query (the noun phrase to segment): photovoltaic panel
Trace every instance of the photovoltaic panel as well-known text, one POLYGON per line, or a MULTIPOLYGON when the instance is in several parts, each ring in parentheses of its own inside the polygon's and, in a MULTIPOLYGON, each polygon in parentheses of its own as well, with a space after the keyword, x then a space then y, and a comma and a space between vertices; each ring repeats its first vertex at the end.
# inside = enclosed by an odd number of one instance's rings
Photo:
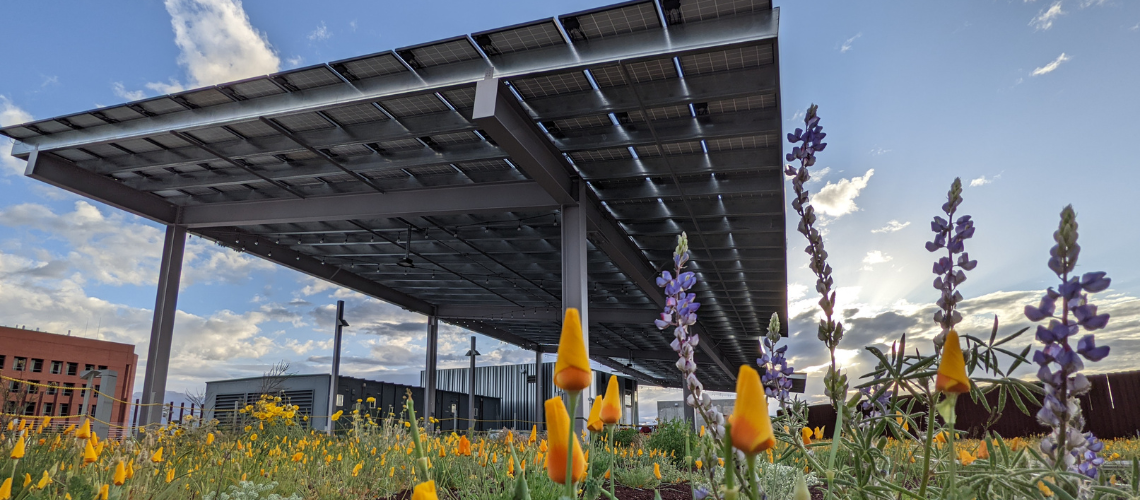
POLYGON ((670 119, 684 117, 691 117, 692 113, 687 105, 676 105, 664 107, 647 109, 644 115, 641 111, 633 111, 628 113, 632 121, 638 122, 642 122, 646 121, 645 114, 647 114, 650 120, 654 120, 670 119))
POLYGON ((23 139, 42 135, 26 127, 13 127, 3 130, 4 134, 16 139, 23 139))
POLYGON ((399 169, 391 169, 389 170, 385 170, 374 172, 362 173, 367 177, 371 179, 378 180, 405 179, 409 177, 407 173, 399 169))
POLYGON ((433 141, 437 144, 443 145, 454 144, 459 144, 477 142, 482 140, 479 136, 472 132, 465 132, 441 134, 430 136, 433 141))
POLYGON ((129 139, 127 140, 116 141, 116 144, 120 147, 127 149, 134 153, 145 153, 163 150, 164 148, 142 139, 129 139))
POLYGON ((330 151, 337 156, 361 156, 375 153, 372 150, 365 146, 360 144, 348 144, 346 145, 340 145, 330 148, 330 151))
POLYGON ((553 120, 554 126, 560 130, 571 130, 610 126, 614 124, 607 115, 590 115, 588 116, 576 117, 572 118, 553 120))
POLYGON ((425 147, 422 143, 415 139, 397 139, 395 140, 383 141, 378 144, 386 151, 401 151, 418 149, 422 149, 425 147))
POLYGON ((112 146, 108 144, 92 144, 84 146, 84 149, 102 158, 107 158, 127 155, 128 153, 112 146))
POLYGON ((187 93, 180 95, 189 103, 197 107, 206 107, 233 102, 230 98, 221 92, 212 88, 187 93))
MULTIPOLYGON (((110 119, 120 122, 142 118, 146 116, 126 106, 119 106, 100 109, 99 112, 110 119)), ((184 108, 172 102, 174 105, 178 106, 178 111, 184 110, 184 108)))
POLYGON ((569 153, 569 156, 576 162, 602 161, 620 159, 631 159, 632 157, 628 149, 622 148, 613 148, 611 149, 589 150, 569 153))
POLYGON ((302 90, 336 84, 343 81, 324 66, 282 75, 290 84, 297 88, 302 90))
POLYGON ((460 170, 466 173, 485 172, 492 172, 509 170, 512 168, 506 161, 499 159, 501 160, 485 160, 468 162, 464 162, 457 165, 460 170))
POLYGON ((191 146, 190 143, 178 137, 171 134, 159 134, 148 138, 160 144, 169 149, 182 148, 191 146))
POLYGON ((595 82, 599 88, 604 88, 617 86, 627 84, 621 70, 617 65, 613 66, 607 66, 599 68, 592 68, 589 70, 595 82))
POLYGON ((289 161, 301 161, 314 159, 320 156, 307 150, 297 150, 285 154, 285 158, 289 161))
POLYGON ((139 106, 148 112, 155 115, 161 115, 175 112, 184 111, 186 108, 171 99, 166 97, 163 97, 138 103, 139 106))
POLYGON ((457 109, 466 109, 474 107, 476 87, 472 86, 440 92, 444 98, 449 102, 457 109))
POLYGON ((510 82, 517 92, 526 99, 572 93, 591 89, 589 82, 582 71, 574 71, 566 73, 513 80, 510 82))
POLYGON ((708 103, 709 114, 738 112, 742 111, 774 107, 776 105, 774 93, 764 94, 717 101, 708 103))
POLYGON ((342 63, 347 71, 354 77, 362 79, 369 78, 402 72, 406 72, 408 70, 393 54, 387 53, 377 56, 354 60, 342 63))
POLYGON ((448 110, 447 106, 433 94, 422 94, 414 96, 404 97, 380 101, 380 103, 388 112, 397 117, 415 116, 448 110))
POLYGON ((95 159, 95 157, 77 149, 67 149, 54 151, 53 153, 72 161, 82 161, 95 159))
POLYGON ((780 144, 775 134, 764 134, 760 135, 731 138, 717 139, 710 139, 705 141, 709 151, 717 151, 774 147, 780 144))
POLYGON ((279 135, 279 132, 259 120, 254 120, 229 124, 230 129, 246 138, 252 138, 279 135))
POLYGON ((423 176, 436 175, 453 174, 457 172, 451 165, 429 165, 427 166, 419 166, 406 169, 408 173, 414 176, 423 176))
POLYGON ((72 130, 72 128, 64 124, 54 120, 48 120, 35 123, 35 126, 42 131, 46 133, 51 134, 72 130))
POLYGON ((84 128, 94 127, 96 126, 105 125, 107 122, 91 114, 81 114, 68 117, 66 118, 74 125, 84 128))
POLYGON ((608 37, 660 27, 660 21, 652 1, 637 4, 570 17, 561 18, 564 27, 574 42, 608 37))
POLYGON ((246 163, 253 166, 264 166, 278 164, 282 163, 280 159, 272 155, 257 155, 253 156, 245 157, 241 159, 246 163))
POLYGON ((766 11, 771 10, 770 0, 680 0, 680 13, 684 22, 693 22, 725 16, 758 11, 766 11))
POLYGON ((297 132, 335 127, 336 126, 316 113, 300 113, 300 114, 281 116, 272 118, 277 122, 286 128, 293 132, 297 132))
POLYGON ((211 127, 188 132, 187 134, 204 143, 209 144, 237 140, 240 138, 220 127, 211 127))
POLYGON ((283 93, 286 92, 266 77, 259 79, 237 83, 229 86, 229 88, 244 98, 250 99, 283 93))
POLYGON ((477 42, 483 44, 483 49, 488 55, 503 54, 561 44, 566 43, 553 21, 545 21, 536 24, 475 36, 477 42), (492 50, 488 51, 485 41, 490 41, 492 50))
POLYGON ((686 75, 698 75, 769 64, 773 62, 772 46, 768 44, 734 48, 726 50, 707 53, 686 55, 679 58, 682 68, 686 75))
POLYGON ((464 37, 456 40, 399 51, 400 55, 412 68, 416 69, 481 58, 473 45, 464 37))
POLYGON ((666 155, 702 154, 704 151, 699 141, 686 141, 684 142, 662 144, 661 148, 666 155))
POLYGON ((326 110, 324 113, 335 121, 343 125, 371 122, 385 121, 389 118, 371 103, 365 103, 326 110))
POLYGON ((678 77, 677 72, 672 58, 647 61, 635 62, 625 65, 631 79, 635 82, 640 82, 658 80, 678 77))

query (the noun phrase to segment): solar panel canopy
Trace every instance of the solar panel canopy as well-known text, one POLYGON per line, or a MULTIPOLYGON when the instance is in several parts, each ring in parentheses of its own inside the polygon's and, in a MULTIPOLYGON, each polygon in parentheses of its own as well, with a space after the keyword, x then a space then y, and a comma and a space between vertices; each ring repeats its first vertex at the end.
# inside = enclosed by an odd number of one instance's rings
POLYGON ((698 285, 701 378, 708 388, 731 389, 739 365, 753 363, 773 312, 787 325, 786 264, 778 57, 778 11, 766 0, 653 0, 629 2, 538 21, 4 128, 0 132, 16 141, 12 154, 29 160, 29 176, 233 248, 523 347, 552 352, 559 339, 562 305, 564 212, 569 205, 585 211, 591 357, 654 384, 680 386, 670 334, 652 326, 665 301, 653 278, 672 265, 671 254, 681 231, 688 233, 698 285))

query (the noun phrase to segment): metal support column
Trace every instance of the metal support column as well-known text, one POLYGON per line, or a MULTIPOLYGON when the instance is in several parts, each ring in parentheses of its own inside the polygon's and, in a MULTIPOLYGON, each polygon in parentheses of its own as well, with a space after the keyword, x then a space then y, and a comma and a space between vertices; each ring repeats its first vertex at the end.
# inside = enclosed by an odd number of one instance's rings
POLYGON ((424 382, 425 384, 423 410, 424 427, 428 432, 432 431, 431 419, 435 416, 435 411, 437 376, 438 318, 434 314, 428 317, 428 332, 426 344, 426 361, 424 382))
MULTIPOLYGON (((467 429, 469 434, 473 433, 476 427, 475 403, 476 373, 476 356, 481 355, 476 349, 476 336, 470 336, 470 348, 466 355, 470 357, 469 385, 468 412, 468 425, 467 429)), ((454 429, 458 430, 458 426, 454 429)))
POLYGON ((541 347, 536 347, 535 372, 535 418, 536 424, 542 431, 545 422, 544 417, 544 390, 543 363, 543 352, 541 347))
POLYGON ((157 423, 161 420, 162 410, 160 404, 165 395, 173 329, 177 307, 177 301, 187 229, 183 226, 169 225, 166 230, 159 275, 158 286, 142 390, 142 410, 139 420, 139 427, 157 423))
POLYGON ((327 423, 327 431, 328 435, 333 435, 335 430, 335 423, 331 416, 336 413, 338 404, 339 380, 339 371, 341 355, 342 335, 342 328, 350 325, 343 319, 344 307, 344 300, 337 300, 334 334, 334 341, 329 394, 329 415, 327 423))
MULTIPOLYGON (((562 292, 563 312, 570 308, 575 308, 579 310, 585 344, 589 355, 589 339, 587 253, 587 222, 586 211, 580 206, 563 205, 561 209, 561 217, 562 239, 561 243, 562 263, 562 292)), ((574 421, 575 432, 580 432, 585 427, 589 409, 586 402, 592 391, 588 390, 583 393, 576 412, 571 417, 574 421)))

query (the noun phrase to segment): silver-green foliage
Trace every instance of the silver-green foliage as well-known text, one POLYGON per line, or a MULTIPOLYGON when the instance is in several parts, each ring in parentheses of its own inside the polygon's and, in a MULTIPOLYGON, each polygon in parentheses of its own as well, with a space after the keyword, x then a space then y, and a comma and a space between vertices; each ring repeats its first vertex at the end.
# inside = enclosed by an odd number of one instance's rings
POLYGON ((210 492, 205 495, 204 500, 263 500, 302 500, 302 497, 295 493, 287 497, 274 493, 270 493, 264 497, 261 494, 270 492, 276 488, 278 482, 271 482, 259 485, 250 481, 240 481, 238 485, 230 485, 227 492, 223 492, 219 495, 214 492, 210 492))

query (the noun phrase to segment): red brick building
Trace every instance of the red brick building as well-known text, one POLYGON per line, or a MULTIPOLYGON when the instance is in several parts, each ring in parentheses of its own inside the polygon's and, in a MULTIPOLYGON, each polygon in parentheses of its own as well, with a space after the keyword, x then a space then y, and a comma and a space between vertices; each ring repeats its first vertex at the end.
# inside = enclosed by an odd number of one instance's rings
MULTIPOLYGON (((4 413, 40 416, 65 416, 79 414, 87 381, 79 377, 87 370, 113 370, 118 373, 113 395, 115 400, 130 401, 138 358, 132 345, 0 326, 0 375, 4 376, 0 393, 5 395, 4 413), (51 387, 38 386, 32 384, 44 384, 51 387)), ((128 406, 114 401, 111 413, 111 424, 127 425, 130 417, 128 406)), ((94 388, 102 391, 101 378, 94 378, 94 388)), ((93 392, 89 404, 96 405, 97 397, 93 392)))

